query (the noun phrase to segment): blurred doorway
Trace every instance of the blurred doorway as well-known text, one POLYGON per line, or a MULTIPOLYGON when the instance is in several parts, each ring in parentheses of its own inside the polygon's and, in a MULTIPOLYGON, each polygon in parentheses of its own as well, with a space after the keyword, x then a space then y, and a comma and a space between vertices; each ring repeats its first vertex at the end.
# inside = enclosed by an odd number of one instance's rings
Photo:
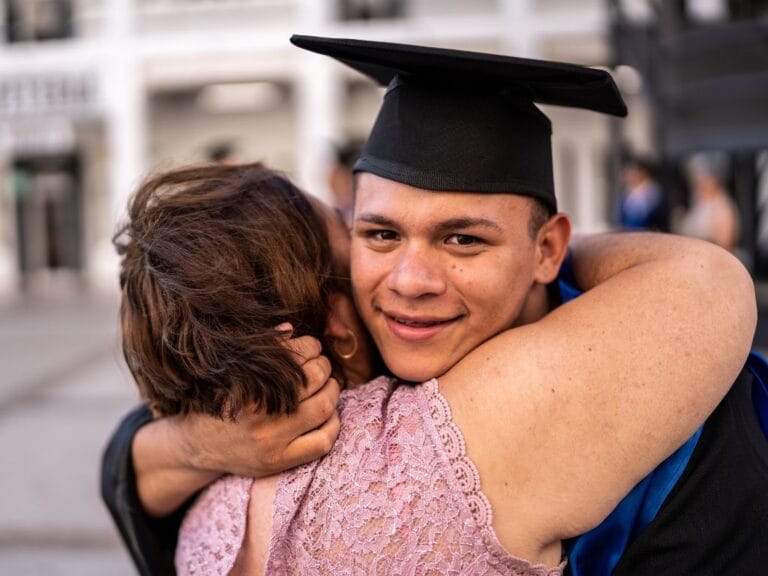
POLYGON ((81 273, 83 266, 83 195, 81 181, 81 162, 76 154, 20 157, 12 163, 12 184, 15 202, 17 260, 23 289, 27 288, 36 277, 49 276, 58 272, 81 273))

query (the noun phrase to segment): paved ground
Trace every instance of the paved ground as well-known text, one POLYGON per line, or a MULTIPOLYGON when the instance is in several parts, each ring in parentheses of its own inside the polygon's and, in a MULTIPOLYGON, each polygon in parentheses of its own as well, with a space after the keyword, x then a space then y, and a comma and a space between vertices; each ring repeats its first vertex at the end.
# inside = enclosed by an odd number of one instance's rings
POLYGON ((0 471, 0 574, 61 576, 134 575, 130 561, 120 545, 98 494, 98 465, 104 442, 120 415, 135 402, 134 388, 122 363, 116 340, 116 302, 105 298, 81 295, 62 298, 4 302, 0 306, 0 471))

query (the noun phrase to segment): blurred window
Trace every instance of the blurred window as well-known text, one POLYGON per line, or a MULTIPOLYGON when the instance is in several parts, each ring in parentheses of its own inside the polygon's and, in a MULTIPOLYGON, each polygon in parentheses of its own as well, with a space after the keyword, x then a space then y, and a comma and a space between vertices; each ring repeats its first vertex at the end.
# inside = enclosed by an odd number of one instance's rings
POLYGON ((339 19, 344 21, 355 20, 368 20, 384 18, 393 18, 405 16, 406 0, 338 0, 338 11, 339 19))
POLYGON ((9 43, 43 41, 48 40, 69 38, 73 36, 72 15, 72 0, 4 0, 5 6, 6 28, 6 38, 9 43))

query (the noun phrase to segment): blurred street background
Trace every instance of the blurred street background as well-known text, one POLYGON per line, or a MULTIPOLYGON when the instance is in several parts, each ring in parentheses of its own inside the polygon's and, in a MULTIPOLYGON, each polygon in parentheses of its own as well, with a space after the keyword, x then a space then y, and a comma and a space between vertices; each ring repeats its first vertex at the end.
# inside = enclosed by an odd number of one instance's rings
POLYGON ((262 161, 286 173, 305 189, 349 213, 351 192, 350 168, 375 116, 384 89, 330 60, 292 48, 287 39, 294 33, 421 44, 564 61, 605 68, 613 74, 631 113, 621 121, 588 112, 544 107, 554 124, 553 155, 558 202, 580 233, 622 229, 652 229, 700 236, 735 253, 754 275, 761 312, 755 346, 768 348, 768 0, 253 0, 0 0, 0 575, 128 575, 134 572, 99 498, 98 465, 104 443, 120 417, 136 400, 135 388, 122 361, 117 338, 117 258, 109 241, 133 188, 148 171, 194 162, 262 161))
POLYGON ((127 555, 123 551, 98 498, 98 463, 104 440, 121 414, 136 401, 130 380, 120 364, 116 338, 116 301, 110 298, 85 295, 62 290, 63 294, 4 302, 0 307, 0 363, 3 375, 0 395, 0 575, 129 575, 134 573, 127 555))

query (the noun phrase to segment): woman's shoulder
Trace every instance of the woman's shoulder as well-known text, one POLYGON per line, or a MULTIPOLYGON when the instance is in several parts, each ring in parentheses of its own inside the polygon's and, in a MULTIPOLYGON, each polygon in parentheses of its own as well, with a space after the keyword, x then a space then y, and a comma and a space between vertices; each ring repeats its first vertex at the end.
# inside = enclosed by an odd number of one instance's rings
POLYGON ((415 385, 388 379, 379 379, 345 394, 346 403, 339 438, 330 453, 314 465, 306 465, 283 475, 276 499, 270 566, 273 573, 284 573, 287 566, 298 566, 311 573, 366 573, 380 570, 389 573, 445 573, 450 572, 548 576, 562 573, 562 565, 547 569, 510 555, 496 539, 490 503, 482 491, 477 470, 468 456, 461 431, 453 422, 450 405, 442 395, 436 379, 415 385))
POLYGON ((389 394, 398 386, 398 381, 394 378, 383 375, 362 384, 350 387, 342 391, 340 400, 344 403, 350 403, 360 402, 372 397, 376 397, 389 394))
POLYGON ((342 423, 342 432, 340 439, 345 436, 344 432, 354 432, 355 428, 366 423, 384 428, 390 428, 396 425, 398 412, 410 411, 412 406, 422 406, 425 392, 424 384, 410 384, 388 376, 381 376, 364 384, 342 391, 339 403, 339 413, 342 423))
POLYGON ((396 413, 403 410, 408 411, 415 406, 425 410, 430 397, 434 395, 437 388, 437 383, 435 379, 422 383, 416 383, 406 382, 390 376, 380 376, 364 384, 347 389, 342 392, 338 406, 340 417, 344 426, 346 421, 362 418, 374 418, 383 426, 392 426, 397 422, 396 413))

